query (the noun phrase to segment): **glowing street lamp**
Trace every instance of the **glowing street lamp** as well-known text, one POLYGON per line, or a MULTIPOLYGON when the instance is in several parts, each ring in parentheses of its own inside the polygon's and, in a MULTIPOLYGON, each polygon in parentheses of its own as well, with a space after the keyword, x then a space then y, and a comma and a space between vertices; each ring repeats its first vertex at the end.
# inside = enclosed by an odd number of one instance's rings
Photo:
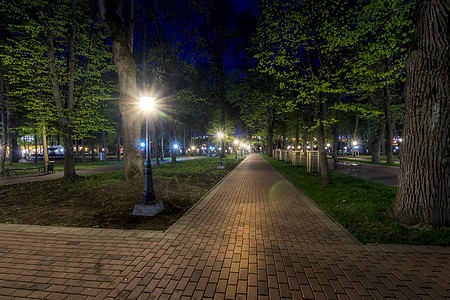
POLYGON ((150 145, 149 126, 149 122, 150 112, 153 110, 155 98, 151 97, 140 97, 140 107, 144 112, 146 116, 146 140, 145 144, 146 150, 145 180, 144 189, 142 200, 142 204, 135 205, 132 215, 153 216, 155 215, 164 209, 164 205, 161 201, 157 201, 154 192, 151 163, 150 154, 150 145))
POLYGON ((220 150, 220 157, 219 166, 218 164, 217 169, 223 169, 225 168, 222 162, 222 152, 223 144, 222 146, 224 136, 223 132, 219 132, 217 135, 218 138, 220 143, 220 147, 219 152, 220 150))
POLYGON ((234 139, 235 151, 235 159, 233 160, 237 161, 238 160, 237 155, 237 147, 239 143, 240 142, 236 139, 235 141, 234 139))
POLYGON ((175 154, 175 158, 176 160, 176 155, 178 151, 178 146, 179 148, 178 144, 174 144, 173 146, 173 150, 175 154))

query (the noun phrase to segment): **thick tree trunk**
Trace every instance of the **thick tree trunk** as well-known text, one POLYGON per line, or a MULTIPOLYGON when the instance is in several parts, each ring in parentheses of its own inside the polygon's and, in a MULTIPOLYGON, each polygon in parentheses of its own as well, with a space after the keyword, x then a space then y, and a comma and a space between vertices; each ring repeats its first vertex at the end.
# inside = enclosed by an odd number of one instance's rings
POLYGON ((402 223, 409 225, 424 224, 440 226, 450 226, 450 76, 449 63, 450 59, 449 22, 450 3, 446 1, 432 0, 417 1, 416 12, 416 25, 415 36, 406 63, 407 80, 405 92, 406 110, 403 134, 402 157, 399 175, 399 181, 398 191, 394 202, 390 209, 390 213, 402 223))
MULTIPOLYGON (((391 98, 390 91, 388 83, 389 78, 386 76, 385 80, 386 82, 383 88, 383 94, 384 104, 385 126, 386 140, 385 145, 386 159, 388 164, 394 164, 393 151, 393 128, 391 118, 391 114, 390 110, 391 106, 391 98)), ((385 65, 386 71, 390 71, 390 61, 387 57, 385 60, 385 65)))
POLYGON ((47 33, 47 51, 49 62, 50 77, 51 79, 53 94, 59 120, 59 126, 63 134, 64 154, 64 179, 70 180, 76 178, 74 159, 72 136, 72 130, 71 128, 73 119, 71 115, 73 111, 74 80, 75 64, 74 52, 75 34, 76 31, 75 26, 75 1, 72 1, 72 21, 67 52, 68 71, 70 76, 67 93, 67 100, 64 104, 61 98, 60 86, 58 79, 55 54, 54 49, 54 39, 52 31, 52 27, 48 24, 47 33))
MULTIPOLYGON (((114 63, 118 72, 120 94, 119 107, 121 114, 123 128, 124 168, 124 180, 129 181, 144 177, 144 163, 139 146, 142 118, 136 110, 137 95, 136 82, 136 67, 132 52, 131 39, 123 30, 123 25, 122 18, 118 13, 118 8, 121 1, 117 0, 111 1, 98 0, 103 19, 108 26, 112 40, 112 47, 114 63)), ((130 33, 129 26, 133 23, 129 21, 130 16, 125 16, 127 27, 127 33, 130 33)), ((133 9, 127 9, 128 12, 133 9)))
POLYGON ((77 177, 75 170, 74 154, 72 137, 71 128, 64 128, 63 136, 64 154, 64 178, 67 179, 73 179, 77 177))
POLYGON ((9 131, 7 135, 8 137, 8 144, 10 148, 9 155, 9 164, 11 165, 15 162, 19 162, 19 161, 21 157, 21 153, 20 148, 17 142, 17 138, 18 138, 17 134, 14 128, 16 127, 14 118, 12 114, 8 112, 7 117, 7 125, 8 131, 9 131))
POLYGON ((315 104, 316 118, 318 122, 317 130, 318 140, 319 161, 322 179, 322 185, 326 185, 331 183, 331 179, 330 175, 326 149, 325 148, 325 131, 323 122, 324 116, 324 105, 321 93, 316 94, 315 104))
POLYGON ((118 116, 117 131, 117 146, 118 150, 117 154, 117 158, 119 162, 122 160, 121 149, 121 135, 122 129, 121 131, 122 125, 120 112, 118 112, 118 116))

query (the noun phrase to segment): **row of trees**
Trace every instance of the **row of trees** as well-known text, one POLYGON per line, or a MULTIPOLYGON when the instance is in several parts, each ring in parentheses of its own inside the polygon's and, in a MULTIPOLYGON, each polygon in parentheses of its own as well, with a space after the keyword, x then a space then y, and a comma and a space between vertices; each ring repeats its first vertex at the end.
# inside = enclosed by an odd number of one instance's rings
MULTIPOLYGON (((143 169, 141 150, 138 145, 142 135, 141 124, 143 119, 137 107, 139 95, 150 94, 159 99, 159 113, 153 116, 155 137, 164 137, 168 140, 189 146, 189 136, 203 136, 226 127, 232 133, 230 117, 235 121, 239 118, 229 103, 227 93, 230 61, 226 61, 237 48, 232 42, 240 34, 232 29, 239 20, 237 13, 221 1, 113 1, 67 0, 63 1, 24 1, 13 3, 2 1, 1 14, 2 41, 0 55, 3 63, 1 104, 3 127, 2 141, 4 146, 1 158, 5 159, 6 143, 12 149, 11 153, 18 153, 17 138, 26 134, 37 135, 57 135, 63 137, 65 152, 65 179, 76 178, 72 148, 75 139, 83 144, 101 132, 107 132, 108 136, 117 135, 116 148, 124 147, 125 180, 130 180, 142 175, 143 169)), ((18 155, 11 155, 11 161, 18 159, 18 155)))
MULTIPOLYGON (((413 1, 352 1, 258 0, 252 14, 245 12, 239 14, 223 1, 215 0, 163 1, 141 0, 80 0, 40 1, 23 0, 18 3, 2 2, 0 13, 2 43, 0 47, 0 102, 2 125, 2 157, 3 161, 7 141, 13 149, 19 134, 59 134, 64 138, 65 156, 65 178, 76 178, 72 148, 74 139, 83 141, 101 131, 117 134, 117 148, 124 147, 124 180, 132 180, 143 176, 143 162, 139 146, 143 118, 137 107, 139 95, 150 94, 159 100, 159 111, 153 115, 154 145, 158 144, 158 136, 187 145, 186 136, 206 136, 221 131, 228 135, 260 136, 269 156, 277 138, 295 137, 295 147, 302 141, 304 149, 315 135, 320 152, 323 184, 331 183, 325 152, 326 140, 333 140, 333 150, 337 151, 338 135, 369 140, 374 161, 378 161, 383 140, 388 163, 393 163, 391 140, 395 131, 405 139, 402 157, 412 168, 429 170, 417 173, 403 167, 402 172, 421 176, 420 185, 437 180, 442 187, 448 188, 448 163, 415 165, 411 142, 430 145, 427 141, 418 140, 401 127, 405 110, 404 81, 413 86, 404 67, 409 47, 418 43, 429 30, 439 35, 446 32, 441 26, 422 29, 413 41, 413 1)), ((401 174, 400 192, 392 213, 396 215, 412 215, 412 210, 421 210, 420 214, 410 218, 407 223, 448 224, 449 215, 448 193, 437 187, 417 190, 415 196, 405 192, 411 184, 418 184, 418 180, 401 174), (406 209, 402 201, 417 203, 406 209)), ((433 100, 423 109, 431 112, 429 123, 435 126, 427 132, 448 139, 441 129, 448 129, 448 106, 448 67, 439 65, 436 71, 433 64, 433 74, 442 74, 443 81, 430 92, 437 93, 438 88, 446 87, 438 104, 433 100)), ((439 25, 448 24, 448 7, 437 0, 418 1, 416 8, 422 8, 431 14, 418 15, 417 23, 432 16, 439 25)), ((424 126, 421 113, 414 112, 415 103, 405 109, 418 123, 410 126, 424 126)), ((448 147, 440 149, 434 160, 445 163, 448 147)), ((435 40, 446 49, 449 40, 435 40)), ((438 47, 433 52, 436 56, 443 49, 438 47)))
POLYGON ((269 151, 272 145, 271 138, 275 114, 295 114, 303 116, 303 128, 307 124, 305 116, 310 109, 314 114, 311 129, 316 129, 323 185, 331 182, 325 150, 326 129, 333 132, 335 152, 339 128, 345 115, 353 114, 352 122, 357 129, 360 118, 375 122, 376 133, 372 141, 373 160, 378 162, 383 133, 386 137, 385 149, 388 163, 393 163, 392 148, 393 127, 392 110, 404 113, 402 101, 406 99, 405 127, 402 132, 403 142, 398 194, 389 212, 396 218, 407 225, 426 224, 446 226, 450 225, 450 179, 449 152, 450 116, 449 97, 450 91, 448 62, 450 45, 448 31, 450 3, 430 0, 415 1, 415 32, 413 38, 413 1, 349 1, 261 0, 261 12, 256 33, 253 38, 257 72, 255 76, 264 88, 264 95, 258 100, 259 106, 266 109, 266 125, 269 151), (407 81, 405 96, 403 98, 403 83, 407 81), (392 102, 399 106, 392 108, 392 102))

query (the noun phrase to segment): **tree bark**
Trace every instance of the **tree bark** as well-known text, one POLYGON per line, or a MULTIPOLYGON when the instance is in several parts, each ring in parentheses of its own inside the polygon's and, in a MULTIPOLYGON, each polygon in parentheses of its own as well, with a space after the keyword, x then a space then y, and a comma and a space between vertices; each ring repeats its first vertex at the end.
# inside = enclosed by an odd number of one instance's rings
POLYGON ((271 105, 267 105, 266 108, 266 118, 267 134, 266 143, 267 141, 266 150, 266 154, 270 157, 274 156, 273 155, 273 113, 271 105))
POLYGON ((47 138, 45 121, 46 120, 42 119, 42 132, 43 146, 44 164, 45 171, 47 174, 48 170, 48 166, 49 162, 48 151, 47 138))
POLYGON ((381 151, 381 147, 383 140, 383 135, 384 131, 383 128, 384 124, 383 120, 379 120, 376 136, 371 145, 372 158, 372 162, 377 162, 377 163, 381 162, 380 151, 381 151))
MULTIPOLYGON (((391 118, 391 114, 390 110, 391 106, 391 98, 390 91, 388 83, 389 78, 387 75, 385 79, 386 82, 383 88, 383 94, 384 104, 385 126, 386 140, 385 145, 386 159, 388 164, 394 164, 393 151, 393 128, 391 118)), ((386 72, 390 70, 390 59, 386 57, 385 62, 385 66, 386 72)))
POLYGON ((323 185, 327 185, 331 183, 331 179, 330 175, 326 149, 325 148, 325 131, 323 122, 324 116, 324 103, 322 98, 322 94, 320 92, 316 94, 315 105, 317 125, 318 145, 320 169, 321 169, 322 183, 323 185))
MULTIPOLYGON (((340 118, 340 112, 341 111, 337 110, 336 111, 335 117, 336 121, 333 125, 333 145, 332 154, 334 163, 333 166, 335 169, 338 158, 338 154, 339 136, 339 130, 340 122, 339 124, 340 118)), ((339 101, 340 103, 340 98, 339 101)))
POLYGON ((1 126, 2 124, 2 136, 0 154, 0 166, 1 170, 3 170, 5 165, 6 158, 7 140, 7 135, 6 108, 6 104, 4 98, 5 97, 4 92, 3 74, 2 67, 2 60, 0 56, 0 114, 2 121, 1 126))
MULTIPOLYGON (((102 18, 109 28, 112 40, 112 47, 114 63, 118 72, 120 94, 119 107, 122 119, 123 130, 124 166, 124 180, 129 181, 144 177, 144 163, 139 146, 142 117, 137 116, 136 107, 137 98, 136 79, 136 65, 132 53, 131 39, 123 30, 123 23, 118 8, 121 2, 120 0, 113 0, 107 1, 103 0, 99 0, 99 4, 102 18)), ((130 33, 129 27, 133 23, 129 21, 130 16, 126 14, 127 33, 130 33)))
POLYGON ((397 195, 390 209, 390 213, 400 222, 409 225, 419 225, 450 226, 450 77, 449 63, 450 59, 449 22, 450 3, 446 1, 432 0, 417 1, 416 10, 416 25, 415 34, 406 63, 407 80, 405 89, 406 109, 404 128, 403 134, 402 157, 399 175, 399 183, 397 195))
POLYGON ((75 6, 75 1, 72 1, 72 23, 70 27, 70 33, 67 54, 69 76, 70 76, 67 93, 68 93, 66 103, 63 103, 61 96, 60 87, 58 80, 54 47, 54 39, 50 24, 48 25, 47 32, 47 52, 49 60, 49 67, 54 99, 57 110, 59 126, 63 134, 64 156, 64 179, 70 180, 77 177, 75 170, 74 156, 72 134, 72 125, 73 119, 71 116, 73 109, 74 81, 75 63, 74 50, 76 28, 75 25, 75 15, 76 11, 75 6))

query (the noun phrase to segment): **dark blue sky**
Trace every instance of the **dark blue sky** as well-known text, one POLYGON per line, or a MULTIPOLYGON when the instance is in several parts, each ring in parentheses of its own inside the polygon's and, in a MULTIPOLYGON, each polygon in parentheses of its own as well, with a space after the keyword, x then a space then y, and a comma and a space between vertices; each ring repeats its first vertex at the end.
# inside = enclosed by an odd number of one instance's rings
POLYGON ((254 0, 228 0, 231 6, 232 6, 239 10, 240 12, 249 8, 254 2, 254 0))

